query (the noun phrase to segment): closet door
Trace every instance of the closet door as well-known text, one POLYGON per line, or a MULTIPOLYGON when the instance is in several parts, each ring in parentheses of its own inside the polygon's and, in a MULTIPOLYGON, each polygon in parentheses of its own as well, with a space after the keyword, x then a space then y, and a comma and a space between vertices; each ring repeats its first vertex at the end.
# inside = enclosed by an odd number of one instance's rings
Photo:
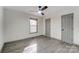
POLYGON ((72 44, 73 42, 73 13, 72 13, 70 14, 69 14, 61 16, 61 40, 67 43, 68 43, 72 44))

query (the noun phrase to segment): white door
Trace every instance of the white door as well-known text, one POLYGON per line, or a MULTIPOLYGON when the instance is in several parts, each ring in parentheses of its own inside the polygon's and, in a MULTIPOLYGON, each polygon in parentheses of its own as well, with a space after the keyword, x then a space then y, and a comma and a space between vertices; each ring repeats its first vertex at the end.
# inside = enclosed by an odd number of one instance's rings
POLYGON ((70 14, 69 14, 61 16, 61 40, 67 43, 68 43, 72 44, 73 42, 73 13, 72 13, 70 14))
POLYGON ((46 36, 50 37, 50 19, 46 19, 45 22, 45 30, 46 36))

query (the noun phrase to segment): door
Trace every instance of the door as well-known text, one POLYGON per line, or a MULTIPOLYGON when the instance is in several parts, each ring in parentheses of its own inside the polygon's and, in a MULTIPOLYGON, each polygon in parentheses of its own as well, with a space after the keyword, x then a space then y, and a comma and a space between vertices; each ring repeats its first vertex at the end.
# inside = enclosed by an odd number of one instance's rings
POLYGON ((70 14, 69 14, 61 16, 61 40, 67 43, 68 43, 72 44, 73 42, 73 13, 72 13, 70 14))
POLYGON ((45 33, 47 37, 50 37, 50 19, 46 19, 45 22, 45 33))

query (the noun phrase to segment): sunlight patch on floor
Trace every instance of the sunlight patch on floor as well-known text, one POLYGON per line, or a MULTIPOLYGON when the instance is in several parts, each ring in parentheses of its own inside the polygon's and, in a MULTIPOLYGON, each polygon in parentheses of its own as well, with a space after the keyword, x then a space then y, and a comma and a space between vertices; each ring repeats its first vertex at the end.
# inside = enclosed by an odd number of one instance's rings
POLYGON ((37 51, 37 44, 33 44, 31 45, 30 45, 24 49, 23 53, 36 53, 37 51))

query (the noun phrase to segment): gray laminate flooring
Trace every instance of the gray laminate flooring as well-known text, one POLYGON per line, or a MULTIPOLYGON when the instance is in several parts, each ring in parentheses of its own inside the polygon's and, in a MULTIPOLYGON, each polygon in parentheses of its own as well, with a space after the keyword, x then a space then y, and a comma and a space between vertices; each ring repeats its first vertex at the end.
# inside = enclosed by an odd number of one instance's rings
POLYGON ((43 36, 37 36, 39 37, 30 38, 22 40, 16 41, 15 42, 5 43, 5 45, 4 45, 2 53, 79 53, 79 46, 68 44, 63 42, 59 40, 53 39, 55 38, 50 38, 43 36))

